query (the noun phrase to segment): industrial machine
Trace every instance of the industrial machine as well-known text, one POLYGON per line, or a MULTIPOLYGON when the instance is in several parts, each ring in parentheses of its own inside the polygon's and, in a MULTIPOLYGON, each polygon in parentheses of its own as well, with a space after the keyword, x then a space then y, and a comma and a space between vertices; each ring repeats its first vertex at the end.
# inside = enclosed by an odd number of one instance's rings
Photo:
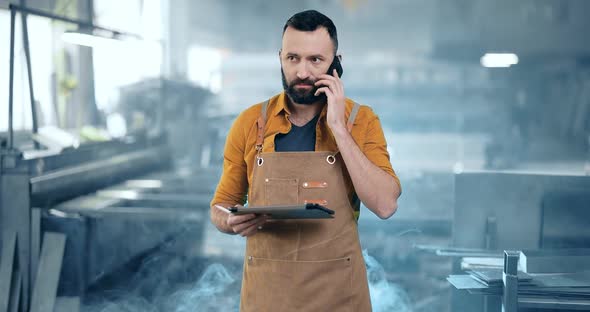
POLYGON ((24 310, 30 301, 32 312, 33 306, 55 295, 82 297, 89 286, 112 273, 125 264, 145 256, 163 244, 189 232, 195 246, 200 243, 204 223, 207 219, 208 206, 218 174, 210 171, 186 168, 181 170, 174 166, 164 134, 156 137, 138 136, 117 140, 84 144, 75 149, 67 149, 57 153, 39 150, 8 149, 4 146, 0 151, 0 211, 2 251, 0 301, 12 306, 18 305, 17 299, 24 310), (63 240, 43 239, 46 232, 62 234, 63 240))

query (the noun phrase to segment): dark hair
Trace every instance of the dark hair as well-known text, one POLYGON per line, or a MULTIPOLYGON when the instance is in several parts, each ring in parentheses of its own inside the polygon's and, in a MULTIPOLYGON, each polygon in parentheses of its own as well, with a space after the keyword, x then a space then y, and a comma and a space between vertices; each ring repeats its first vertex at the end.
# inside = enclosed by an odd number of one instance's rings
POLYGON ((302 31, 315 31, 319 27, 325 27, 334 45, 334 50, 337 51, 338 49, 338 45, 337 32, 336 27, 330 18, 323 14, 315 10, 308 10, 297 13, 288 19, 283 29, 283 35, 288 27, 291 27, 297 30, 302 31))

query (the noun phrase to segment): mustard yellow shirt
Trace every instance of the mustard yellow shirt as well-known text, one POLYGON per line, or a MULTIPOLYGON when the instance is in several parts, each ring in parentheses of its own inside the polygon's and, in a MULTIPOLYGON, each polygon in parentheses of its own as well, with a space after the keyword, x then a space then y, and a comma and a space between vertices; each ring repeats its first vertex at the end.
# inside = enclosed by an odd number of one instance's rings
MULTIPOLYGON (((241 113, 234 122, 228 134, 225 145, 224 155, 223 172, 211 204, 224 203, 234 205, 238 204, 243 205, 247 200, 248 189, 252 181, 253 169, 255 165, 257 128, 256 122, 261 113, 263 102, 250 107, 241 113)), ((366 157, 374 164, 392 176, 397 184, 401 184, 391 165, 386 142, 379 119, 370 107, 361 104, 352 128, 351 134, 354 140, 366 157)), ((263 152, 275 152, 274 145, 276 135, 280 133, 288 133, 291 129, 291 123, 288 118, 290 114, 286 100, 286 96, 283 92, 269 99, 267 111, 263 148, 263 152)), ((337 144, 327 124, 326 118, 327 106, 323 107, 316 128, 316 136, 315 151, 338 151, 337 144)), ((349 197, 357 218, 360 204, 349 176, 345 174, 349 197)), ((346 119, 347 121, 355 102, 346 98, 346 119)))

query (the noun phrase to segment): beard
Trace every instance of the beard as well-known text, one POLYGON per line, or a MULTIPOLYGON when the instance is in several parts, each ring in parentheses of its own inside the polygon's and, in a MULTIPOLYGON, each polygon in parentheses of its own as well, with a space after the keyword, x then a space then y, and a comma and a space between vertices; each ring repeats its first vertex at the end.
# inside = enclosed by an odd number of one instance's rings
POLYGON ((320 101, 327 101, 326 95, 322 93, 316 96, 315 93, 318 89, 314 84, 316 81, 309 79, 302 80, 300 79, 296 79, 289 84, 287 82, 284 73, 283 69, 281 68, 282 81, 283 87, 286 93, 292 102, 299 104, 310 105, 320 101), (294 87, 299 84, 310 85, 312 87, 309 89, 302 89, 298 90, 294 87))

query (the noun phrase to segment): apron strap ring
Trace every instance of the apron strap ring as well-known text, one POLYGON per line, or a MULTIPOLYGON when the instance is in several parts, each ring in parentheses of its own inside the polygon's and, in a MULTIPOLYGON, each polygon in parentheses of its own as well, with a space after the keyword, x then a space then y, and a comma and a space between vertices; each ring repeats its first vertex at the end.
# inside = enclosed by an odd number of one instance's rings
POLYGON ((329 155, 326 157, 326 161, 331 165, 335 163, 336 159, 334 155, 329 155))

